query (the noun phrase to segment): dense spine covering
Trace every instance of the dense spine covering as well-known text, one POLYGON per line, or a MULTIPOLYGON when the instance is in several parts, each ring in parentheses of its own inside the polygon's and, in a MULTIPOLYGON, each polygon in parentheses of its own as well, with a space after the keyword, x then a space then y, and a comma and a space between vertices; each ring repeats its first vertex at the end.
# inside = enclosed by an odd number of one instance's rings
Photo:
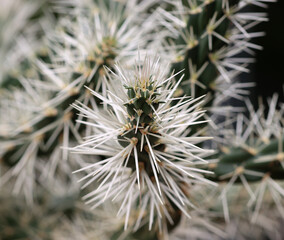
POLYGON ((270 100, 267 114, 262 104, 256 112, 251 104, 248 100, 247 105, 250 112, 249 118, 240 113, 237 117, 235 130, 225 134, 224 140, 228 143, 221 147, 223 154, 220 154, 220 160, 216 165, 212 165, 215 175, 217 181, 228 181, 221 194, 226 220, 229 221, 229 211, 227 201, 227 195, 231 187, 235 184, 241 183, 245 189, 249 197, 248 204, 253 212, 251 219, 255 223, 264 197, 265 188, 270 189, 274 201, 280 212, 284 211, 280 200, 284 195, 283 187, 276 180, 283 180, 284 172, 283 164, 284 156, 283 120, 284 116, 283 107, 278 107, 277 94, 270 100), (258 185, 253 192, 251 185, 258 185))
MULTIPOLYGON (((105 92, 106 87, 102 80, 105 74, 104 66, 112 68, 115 60, 126 62, 131 60, 133 54, 137 49, 139 45, 145 49, 145 44, 152 45, 144 40, 153 29, 146 27, 139 28, 135 15, 139 10, 140 5, 133 1, 132 7, 138 10, 131 13, 125 3, 110 2, 106 5, 102 0, 96 3, 90 2, 82 3, 70 2, 72 8, 77 9, 71 16, 59 18, 58 25, 54 32, 47 30, 45 57, 40 57, 32 62, 28 67, 35 67, 30 76, 22 76, 17 79, 22 88, 9 91, 2 89, 1 99, 0 140, 1 138, 0 154, 5 170, 0 185, 6 184, 11 178, 18 178, 14 191, 18 193, 23 191, 31 203, 32 195, 38 161, 36 159, 44 155, 54 155, 58 145, 63 147, 61 158, 65 162, 69 158, 67 149, 73 141, 81 142, 85 131, 89 131, 75 122, 77 111, 69 105, 78 100, 86 104, 96 105, 96 99, 83 86, 87 86, 99 92, 105 92), (12 168, 6 171, 6 165, 12 168), (116 14, 112 14, 115 10, 116 14)), ((49 161, 52 166, 55 162, 60 167, 60 161, 49 161)), ((151 18, 143 24, 151 23, 151 18)))
POLYGON ((235 83, 235 78, 241 73, 246 73, 250 70, 246 68, 253 60, 251 56, 254 50, 258 50, 262 47, 250 42, 252 39, 263 35, 263 32, 254 32, 253 27, 259 23, 267 20, 264 14, 247 12, 250 6, 266 7, 264 1, 220 0, 199 1, 201 0, 187 1, 178 1, 172 4, 172 13, 161 9, 160 12, 163 17, 161 24, 168 28, 171 33, 169 36, 169 43, 174 46, 174 56, 172 68, 178 71, 184 69, 184 78, 180 88, 177 94, 195 97, 201 96, 207 93, 207 99, 205 103, 205 107, 211 109, 214 114, 215 108, 223 105, 229 97, 239 99, 247 92, 243 89, 253 85, 248 83, 245 84, 235 83), (238 91, 240 85, 242 89, 238 91))
MULTIPOLYGON (((209 239, 213 234, 216 239, 233 237, 232 231, 237 231, 236 238, 247 237, 246 224, 255 223, 254 233, 255 238, 265 234, 274 238, 280 231, 272 234, 274 228, 278 228, 284 215, 283 201, 284 197, 283 182, 284 152, 283 105, 277 105, 277 98, 273 97, 266 115, 261 103, 257 111, 246 101, 249 117, 239 113, 239 108, 224 105, 230 96, 243 101, 253 83, 239 83, 235 81, 242 72, 248 72, 247 66, 252 60, 253 51, 262 48, 249 40, 264 35, 260 32, 253 32, 253 27, 259 23, 267 20, 265 14, 250 12, 252 6, 265 8, 267 0, 222 0, 142 1, 64 0, 54 1, 54 10, 58 16, 55 30, 45 26, 46 43, 40 52, 30 48, 24 38, 14 38, 23 51, 10 46, 13 33, 33 39, 34 28, 26 32, 24 25, 29 25, 38 6, 22 0, 13 0, 24 5, 18 16, 17 24, 6 20, 0 9, 0 57, 5 63, 0 66, 0 148, 1 166, 0 187, 13 184, 13 193, 23 193, 29 205, 49 216, 44 205, 38 206, 36 188, 57 186, 56 177, 64 178, 65 186, 75 185, 80 172, 85 194, 83 198, 94 210, 94 215, 76 207, 77 193, 66 194, 53 204, 59 206, 71 206, 69 210, 62 209, 64 224, 56 227, 52 217, 50 226, 42 226, 38 215, 33 215, 16 223, 17 213, 11 212, 11 218, 7 217, 7 209, 1 209, 4 228, 0 228, 1 234, 9 239, 19 236, 69 239, 73 238, 88 239, 103 235, 102 239, 185 239, 189 236, 193 239, 209 239), (204 148, 209 133, 214 133, 214 145, 218 146, 214 160, 208 160, 213 152, 204 148), (161 56, 160 61, 149 56, 135 61, 136 53, 143 55, 153 53, 161 56), (218 122, 219 115, 230 115, 224 122, 218 122), (15 24, 14 32, 8 30, 10 22, 15 24), (33 56, 22 61, 26 52, 33 56), (75 174, 71 177, 71 171, 79 168, 75 174), (102 222, 113 225, 109 229, 102 222), (164 65, 165 60, 170 60, 170 65, 164 65), (206 114, 201 108, 209 109, 206 114), (122 65, 115 65, 118 60, 122 65), (214 121, 207 121, 210 116, 214 121), (112 207, 113 213, 107 210, 112 207)), ((14 6, 7 0, 3 6, 14 11, 14 6)), ((26 212, 21 202, 19 213, 26 212)))
POLYGON ((88 203, 93 203, 93 209, 108 199, 115 198, 121 205, 118 214, 125 215, 125 230, 127 226, 131 209, 141 207, 134 229, 138 228, 144 214, 149 217, 149 230, 156 221, 161 230, 166 226, 161 222, 166 220, 172 225, 176 225, 181 211, 189 218, 188 208, 193 206, 189 199, 187 194, 194 185, 205 184, 215 184, 202 177, 202 173, 211 173, 207 171, 196 168, 195 164, 207 164, 202 158, 207 156, 212 151, 199 148, 196 144, 211 138, 198 136, 190 137, 185 136, 192 125, 203 123, 197 120, 205 113, 199 109, 200 99, 182 98, 178 99, 172 97, 178 85, 171 82, 174 76, 164 78, 168 68, 162 71, 159 65, 159 61, 154 61, 146 57, 144 61, 138 60, 136 70, 125 70, 118 66, 114 68, 118 74, 112 73, 108 75, 109 80, 107 81, 108 91, 107 98, 93 91, 91 92, 107 104, 105 113, 98 109, 91 109, 82 104, 74 105, 87 120, 82 123, 93 127, 94 134, 86 141, 71 150, 77 153, 91 155, 99 155, 103 156, 102 160, 86 166, 78 171, 87 171, 87 175, 82 180, 89 179, 83 187, 87 186, 94 182, 99 182, 98 187, 84 197, 88 203), (176 107, 171 107, 172 100, 180 100, 176 107))

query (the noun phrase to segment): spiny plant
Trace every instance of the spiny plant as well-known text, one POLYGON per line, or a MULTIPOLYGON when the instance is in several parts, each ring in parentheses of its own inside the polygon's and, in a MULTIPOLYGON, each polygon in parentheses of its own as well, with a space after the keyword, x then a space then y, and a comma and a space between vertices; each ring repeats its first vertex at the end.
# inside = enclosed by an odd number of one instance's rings
MULTIPOLYGON (((58 20, 58 26, 54 33, 47 31, 46 42, 46 58, 40 58, 32 62, 36 69, 31 76, 17 78, 22 87, 11 91, 4 89, 1 98, 1 111, 3 111, 0 122, 0 136, 2 143, 0 147, 0 152, 3 164, 12 167, 4 174, 1 185, 5 184, 10 178, 19 178, 15 192, 24 191, 27 196, 32 196, 33 184, 36 173, 37 158, 42 155, 52 154, 57 145, 63 146, 62 157, 63 161, 67 161, 68 157, 67 148, 73 138, 80 142, 84 130, 79 123, 75 123, 76 111, 69 105, 77 99, 85 104, 96 104, 89 90, 84 89, 84 85, 99 91, 105 91, 106 87, 102 83, 104 72, 103 65, 112 68, 114 60, 128 61, 139 44, 144 48, 145 44, 151 45, 150 41, 147 41, 147 34, 151 34, 152 28, 147 27, 143 28, 138 27, 139 21, 134 18, 140 7, 135 2, 131 5, 136 11, 131 12, 127 9, 128 5, 123 3, 111 2, 105 5, 103 1, 89 2, 89 5, 73 4, 77 7, 75 13, 68 17, 63 17, 58 20)), ((149 24, 150 19, 142 24, 149 24)))
POLYGON ((187 209, 192 206, 187 194, 194 185, 207 183, 215 184, 203 178, 200 174, 209 172, 194 167, 197 163, 206 165, 207 161, 203 160, 212 151, 203 149, 195 145, 196 144, 210 138, 197 136, 187 137, 190 127, 203 121, 198 121, 204 112, 197 107, 201 104, 200 99, 182 98, 172 98, 178 85, 171 82, 174 76, 165 79, 166 70, 160 70, 159 61, 154 61, 146 57, 144 61, 138 60, 135 71, 127 71, 117 65, 115 69, 117 74, 111 72, 105 81, 108 87, 108 95, 105 97, 93 91, 91 92, 107 104, 105 111, 98 109, 92 109, 80 103, 74 105, 86 120, 80 122, 92 126, 94 134, 80 145, 72 149, 75 153, 97 155, 103 155, 102 160, 89 165, 77 171, 88 171, 86 176, 81 179, 87 181, 84 187, 99 179, 98 187, 84 197, 88 203, 94 203, 93 208, 97 207, 107 199, 116 199, 121 205, 118 214, 125 217, 125 230, 127 226, 131 209, 140 208, 135 226, 137 230, 144 214, 149 215, 149 231, 156 220, 161 231, 166 226, 162 221, 166 220, 172 225, 177 225, 181 211, 189 217, 187 209), (171 107, 172 100, 180 100, 177 105, 171 107))
POLYGON ((41 239, 50 240, 54 239, 54 233, 56 229, 61 227, 62 220, 66 218, 70 217, 70 212, 75 212, 75 205, 72 204, 78 199, 76 192, 69 195, 66 184, 65 187, 65 191, 61 191, 66 193, 62 196, 55 194, 55 191, 48 192, 46 189, 41 189, 41 191, 37 192, 33 206, 27 206, 23 196, 10 196, 7 188, 1 189, 1 194, 0 201, 1 205, 0 210, 0 235, 2 240, 29 239, 41 239), (64 202, 64 205, 59 203, 64 202))
MULTIPOLYGON (((213 106, 212 111, 216 111, 218 106, 222 106, 222 102, 227 99, 226 94, 239 99, 244 99, 241 95, 247 92, 238 88, 249 87, 249 83, 241 84, 236 82, 235 87, 229 86, 232 77, 234 78, 241 72, 247 72, 246 66, 253 60, 246 56, 240 58, 240 53, 252 54, 252 49, 261 49, 261 47, 248 42, 251 38, 263 35, 263 33, 252 32, 251 28, 260 22, 266 21, 265 15, 258 13, 248 13, 246 9, 250 3, 259 7, 266 7, 265 1, 181 1, 172 5, 179 11, 168 12, 163 10, 159 11, 166 18, 162 23, 170 29, 176 37, 173 39, 177 45, 177 57, 172 67, 179 69, 185 69, 184 87, 176 94, 189 94, 198 96, 209 92, 205 107, 213 106), (174 22, 177 29, 172 26, 168 22, 174 22)), ((237 126, 237 143, 232 141, 233 137, 225 131, 223 135, 217 132, 216 137, 224 141, 219 146, 219 163, 210 165, 215 171, 215 181, 230 181, 221 194, 226 221, 229 221, 228 205, 225 192, 236 181, 241 181, 252 197, 250 205, 257 200, 249 186, 248 182, 258 181, 262 180, 260 187, 256 192, 259 198, 255 207, 257 213, 260 205, 266 179, 273 185, 277 193, 276 202, 278 209, 281 205, 279 199, 283 191, 281 187, 273 181, 277 179, 283 179, 283 170, 281 166, 283 159, 283 110, 276 111, 276 99, 271 102, 271 108, 266 119, 262 118, 264 114, 261 106, 255 113, 250 104, 248 109, 251 114, 250 121, 242 115, 238 115, 237 126), (222 146, 225 142, 227 147, 222 146)), ((217 124, 215 128, 218 132, 223 126, 217 124)), ((257 214, 256 212, 251 221, 255 221, 257 214)), ((235 122, 234 117, 227 122, 235 122)), ((217 110, 218 114, 225 114, 217 110)))
MULTIPOLYGON (((92 206, 95 215, 75 212, 75 201, 71 201, 72 214, 64 218, 65 223, 78 224, 83 228, 77 228, 71 237, 67 226, 52 227, 56 235, 47 236, 53 238, 94 238, 104 230, 106 239, 206 239, 210 236, 220 239, 235 236, 229 229, 240 229, 238 237, 248 237, 244 224, 237 224, 238 219, 261 226, 255 228, 254 237, 272 230, 263 221, 270 210, 280 212, 275 218, 283 217, 283 105, 276 107, 276 98, 272 99, 267 116, 261 107, 256 111, 247 103, 250 116, 238 114, 240 110, 229 105, 223 107, 229 96, 242 100, 248 92, 245 88, 253 84, 235 82, 241 72, 246 72, 254 50, 262 48, 249 40, 264 34, 253 31, 253 27, 266 19, 265 14, 247 12, 251 6, 264 7, 269 0, 222 0, 144 1, 60 0, 54 2, 54 11, 60 15, 54 29, 45 29, 44 55, 36 53, 15 75, 21 86, 0 89, 0 127, 1 187, 13 184, 14 193, 23 193, 31 206, 37 193, 34 186, 49 188, 57 186, 56 181, 47 181, 59 176, 66 180, 65 184, 75 183, 70 176, 73 168, 83 174, 81 180, 86 194, 83 199, 92 206), (106 211, 108 199, 118 205, 116 210, 119 220, 110 215, 114 225, 112 229, 95 229, 93 234, 89 232, 93 225, 106 211), (137 54, 153 53, 161 56, 160 61, 147 57, 134 60, 137 54), (214 155, 207 149, 209 145, 218 146, 214 155), (220 114, 230 116, 223 122, 218 122, 220 114), (214 144, 208 144, 208 140, 212 141, 211 134, 215 139, 214 144), (242 213, 239 219, 237 215, 238 210, 242 213), (80 166, 74 166, 75 159, 80 166), (117 60, 122 65, 114 65, 117 60), (207 115, 202 107, 208 109, 207 115), (209 125, 208 117, 213 119, 209 125), (217 183, 219 187, 211 187, 217 183)), ((55 205, 62 206, 68 205, 70 199, 63 196, 62 201, 56 201, 55 205)), ((6 70, 0 73, 6 75, 6 70)))
POLYGON ((215 176, 219 181, 229 181, 222 191, 221 197, 223 202, 225 216, 227 221, 229 221, 229 214, 226 194, 233 185, 238 182, 242 183, 247 192, 250 197, 248 204, 253 210, 252 221, 255 222, 261 207, 262 201, 266 188, 271 189, 271 194, 280 213, 284 214, 281 199, 284 195, 283 189, 276 181, 280 179, 282 180, 284 175, 283 168, 284 155, 283 152, 284 147, 283 128, 283 121, 284 117, 283 108, 277 108, 277 97, 275 94, 269 103, 269 109, 266 114, 262 103, 256 112, 251 103, 247 100, 247 104, 250 114, 248 118, 242 114, 237 115, 235 130, 225 134, 226 145, 223 143, 221 148, 223 151, 217 164, 211 166, 214 168, 215 176), (250 184, 256 182, 259 184, 255 191, 251 189, 250 184))
POLYGON ((184 95, 197 96, 207 95, 207 100, 204 107, 211 109, 211 112, 217 111, 219 115, 222 114, 216 107, 223 106, 228 98, 232 98, 240 99, 242 95, 246 94, 245 88, 253 86, 249 83, 235 83, 234 81, 240 73, 246 73, 249 71, 246 67, 253 61, 252 55, 254 50, 258 50, 262 47, 251 42, 252 39, 263 35, 263 32, 253 32, 253 27, 263 21, 267 21, 265 14, 257 12, 248 12, 250 6, 266 7, 265 1, 219 0, 211 0, 207 1, 193 0, 172 2, 173 8, 170 12, 160 8, 160 12, 163 17, 161 24, 168 28, 171 33, 168 40, 170 44, 174 46, 174 56, 172 68, 178 71, 183 70, 185 76, 177 94, 184 95))
MULTIPOLYGON (((31 1, 19 0, 13 1, 2 1, 0 13, 0 59, 1 63, 0 68, 0 86, 3 86, 7 83, 21 71, 20 66, 23 63, 27 56, 31 56, 35 53, 35 49, 39 48, 39 41, 35 39, 37 39, 40 29, 40 25, 33 20, 42 3, 42 0, 35 3, 31 1)), ((39 18, 38 21, 39 22, 43 21, 43 19, 39 18)))

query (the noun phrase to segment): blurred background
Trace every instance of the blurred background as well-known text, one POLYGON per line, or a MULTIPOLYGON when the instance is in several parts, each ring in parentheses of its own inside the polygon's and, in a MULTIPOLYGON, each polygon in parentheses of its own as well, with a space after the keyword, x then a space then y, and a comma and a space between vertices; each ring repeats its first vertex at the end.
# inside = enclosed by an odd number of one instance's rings
POLYGON ((267 10, 269 21, 261 24, 257 27, 259 31, 263 31, 267 34, 264 37, 258 38, 256 42, 263 47, 263 51, 256 51, 256 63, 251 66, 251 74, 252 81, 256 82, 256 86, 255 91, 251 94, 254 94, 254 97, 258 96, 262 96, 264 98, 271 97, 275 92, 279 92, 279 100, 283 102, 284 98, 283 92, 284 78, 284 10, 284 0, 280 0, 275 3, 269 3, 269 6, 267 10))

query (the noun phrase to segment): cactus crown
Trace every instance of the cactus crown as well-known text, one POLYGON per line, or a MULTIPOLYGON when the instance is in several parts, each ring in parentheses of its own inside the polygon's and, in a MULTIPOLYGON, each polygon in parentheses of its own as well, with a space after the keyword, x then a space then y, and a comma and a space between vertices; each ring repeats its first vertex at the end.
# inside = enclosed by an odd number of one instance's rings
MULTIPOLYGON (((149 74, 149 65, 143 65, 140 74, 136 74, 134 77, 135 79, 133 83, 125 84, 124 87, 127 91, 128 101, 123 105, 126 107, 128 115, 125 130, 122 134, 118 136, 119 143, 125 148, 129 143, 129 139, 134 145, 140 146, 140 151, 138 151, 138 161, 139 167, 143 167, 144 169, 148 169, 148 174, 153 175, 148 157, 150 151, 145 138, 146 134, 149 142, 153 149, 160 149, 164 148, 164 144, 159 143, 159 138, 153 135, 159 134, 158 131, 158 127, 155 121, 157 117, 156 111, 159 107, 160 103, 162 103, 159 97, 161 95, 159 90, 162 86, 156 81, 155 76, 149 74)), ((134 168, 135 166, 130 163, 135 161, 129 161, 128 167, 134 168)))

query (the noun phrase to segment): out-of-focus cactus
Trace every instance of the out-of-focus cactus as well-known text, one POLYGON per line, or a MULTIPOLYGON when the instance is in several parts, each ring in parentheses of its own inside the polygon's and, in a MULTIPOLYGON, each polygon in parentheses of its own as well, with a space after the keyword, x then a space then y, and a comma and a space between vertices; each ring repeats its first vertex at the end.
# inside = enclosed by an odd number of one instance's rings
POLYGON ((227 193, 234 184, 240 182, 245 188, 250 198, 249 205, 254 209, 254 213, 252 217, 252 221, 256 221, 261 205, 266 188, 270 189, 276 205, 281 213, 283 212, 281 200, 284 196, 284 189, 274 180, 283 180, 284 176, 284 152, 283 123, 284 115, 283 108, 278 107, 276 94, 270 101, 269 108, 267 114, 262 104, 256 112, 251 104, 248 100, 247 104, 250 114, 248 118, 242 114, 238 114, 235 126, 236 131, 224 131, 224 141, 220 144, 223 152, 218 163, 211 166, 214 170, 217 181, 228 181, 228 184, 224 188, 221 195, 225 212, 226 220, 229 221, 229 215, 227 202, 227 193), (254 192, 251 188, 250 182, 257 182, 258 186, 254 192))
POLYGON ((52 153, 57 146, 63 146, 62 156, 56 156, 63 159, 59 163, 68 159, 67 149, 72 138, 81 143, 84 132, 79 122, 75 123, 76 111, 70 106, 76 99, 86 104, 90 104, 95 107, 96 101, 84 85, 101 92, 105 92, 106 86, 101 82, 105 74, 103 66, 113 67, 114 60, 128 61, 139 46, 144 49, 154 43, 147 39, 147 34, 151 33, 152 29, 149 25, 150 20, 141 22, 142 28, 138 26, 139 22, 135 17, 139 10, 139 3, 128 4, 113 2, 106 4, 102 1, 96 3, 89 1, 87 5, 81 3, 71 2, 72 7, 77 10, 72 15, 60 18, 57 29, 53 32, 49 29, 46 37, 47 55, 44 59, 40 58, 32 62, 36 69, 31 76, 18 78, 22 88, 9 91, 2 89, 1 100, 0 138, 1 142, 0 155, 3 164, 11 166, 10 170, 4 174, 4 178, 1 184, 6 184, 7 180, 12 177, 18 178, 17 192, 29 190, 32 196, 33 184, 24 184, 36 176, 36 162, 38 157, 52 153), (133 9, 133 13, 127 8, 129 4, 133 9))
MULTIPOLYGON (((44 43, 39 52, 28 48, 22 38, 11 39, 18 32, 28 39, 35 38, 24 26, 31 19, 38 6, 27 1, 29 9, 23 8, 17 16, 23 20, 9 29, 8 24, 18 19, 2 23, 5 16, 0 9, 0 59, 8 59, 0 67, 0 149, 1 166, 0 187, 13 186, 13 194, 23 194, 30 206, 24 209, 24 202, 14 203, 6 192, 7 199, 1 200, 0 217, 0 238, 63 239, 199 239, 258 238, 262 235, 273 238, 281 236, 280 223, 284 216, 283 202, 284 196, 283 184, 284 170, 283 105, 276 107, 277 98, 273 96, 267 115, 261 105, 256 112, 247 101, 249 117, 244 114, 234 114, 240 110, 231 106, 226 100, 231 97, 243 100, 251 83, 238 83, 235 78, 242 72, 249 72, 246 68, 252 59, 253 50, 262 48, 249 41, 264 34, 253 31, 253 27, 266 19, 265 14, 249 12, 251 6, 262 7, 273 0, 186 0, 174 1, 144 0, 118 1, 88 0, 50 0, 57 19, 54 29, 44 26, 44 43), (93 212, 89 212, 78 203, 78 189, 77 178, 83 182, 83 200, 92 205, 93 212), (211 140, 211 132, 215 138, 213 146, 218 146, 213 158, 204 141, 211 140), (27 52, 17 51, 12 46, 15 39, 27 52), (247 227, 252 222, 254 227, 249 237, 247 227), (48 196, 41 188, 59 194, 48 196), (228 117, 222 122, 218 121, 220 115, 228 117), (50 224, 44 224, 42 220, 50 219, 50 224), (21 86, 11 83, 14 78, 21 86), (154 54, 162 57, 151 60, 154 54), (7 213, 8 206, 16 206, 7 213), (143 57, 135 61, 137 54, 143 57), (271 233, 274 226, 278 232, 271 233), (208 109, 207 115, 201 107, 208 109), (60 222, 54 217, 60 215, 60 222), (118 60, 122 65, 115 65, 118 60), (24 217, 17 219, 20 214, 24 217)), ((10 5, 6 0, 6 8, 25 0, 16 0, 10 5)))
MULTIPOLYGON (((0 201, 1 205, 0 210, 0 232, 1 240, 30 239, 36 239, 53 240, 56 229, 62 227, 62 219, 70 217, 77 212, 81 212, 76 207, 76 202, 78 199, 78 192, 72 191, 68 192, 67 185, 64 185, 65 190, 61 189, 60 195, 55 194, 54 189, 50 192, 45 189, 38 191, 35 197, 35 203, 31 206, 27 206, 23 196, 11 196, 7 188, 1 190, 1 194, 0 201)), ((46 186, 49 184, 45 181, 46 186)))
MULTIPOLYGON (((248 57, 254 49, 261 49, 261 47, 249 42, 251 38, 262 36, 264 34, 252 32, 251 28, 260 22, 266 21, 265 15, 260 13, 248 13, 249 4, 261 7, 266 7, 265 1, 216 1, 181 1, 173 4, 175 8, 172 14, 163 10, 159 10, 165 19, 161 22, 169 28, 176 37, 174 39, 177 51, 177 56, 173 68, 180 70, 184 69, 184 82, 180 85, 184 85, 176 94, 194 95, 198 97, 203 94, 208 94, 205 106, 214 111, 225 107, 221 104, 230 97, 241 98, 241 95, 247 92, 243 89, 239 89, 229 86, 250 87, 248 83, 242 84, 232 82, 239 73, 248 71, 245 67, 253 60, 248 57), (223 88, 218 89, 219 85, 223 88)), ((217 132, 216 137, 223 141, 219 146, 220 155, 218 163, 210 165, 215 172, 214 181, 228 181, 228 184, 221 193, 226 221, 229 221, 228 205, 226 193, 233 183, 242 182, 252 197, 250 204, 256 203, 255 210, 259 211, 264 187, 268 184, 277 192, 275 202, 278 208, 282 205, 278 202, 283 195, 283 189, 275 183, 275 179, 283 179, 284 175, 283 168, 283 109, 277 112, 275 96, 271 102, 271 108, 265 120, 262 106, 256 111, 247 103, 250 114, 249 120, 243 115, 239 115, 237 120, 235 137, 228 133, 228 127, 223 131, 217 120, 215 127, 217 132), (261 187, 256 190, 257 200, 249 186, 249 182, 258 181, 261 187)), ((233 114, 229 122, 235 122, 233 114)), ((192 129, 191 134, 196 132, 198 129, 192 129)), ((256 219, 257 215, 255 212, 252 219, 256 219)), ((228 114, 217 111, 223 115, 228 114)))
POLYGON ((0 69, 0 87, 7 85, 21 74, 20 72, 22 69, 20 65, 24 62, 27 56, 33 56, 40 43, 37 39, 40 31, 40 22, 44 22, 46 20, 40 18, 36 22, 34 19, 43 3, 43 1, 34 2, 29 0, 22 0, 8 1, 1 1, 0 18, 0 62, 1 60, 0 69))
POLYGON ((256 5, 259 7, 265 7, 264 1, 222 0, 211 0, 207 1, 193 0, 173 2, 172 13, 161 9, 160 12, 163 17, 161 24, 168 28, 171 33, 168 40, 175 50, 172 68, 176 71, 183 70, 184 78, 176 94, 197 97, 206 94, 206 99, 204 107, 209 109, 211 113, 217 112, 219 115, 223 115, 224 111, 217 110, 221 105, 224 110, 224 104, 230 98, 240 99, 242 95, 247 94, 244 88, 251 87, 252 83, 236 83, 235 78, 241 73, 249 71, 245 68, 254 60, 250 57, 255 49, 261 49, 261 47, 250 42, 254 38, 264 35, 260 32, 253 32, 253 27, 259 23, 267 20, 262 13, 249 12, 250 6, 256 5))

